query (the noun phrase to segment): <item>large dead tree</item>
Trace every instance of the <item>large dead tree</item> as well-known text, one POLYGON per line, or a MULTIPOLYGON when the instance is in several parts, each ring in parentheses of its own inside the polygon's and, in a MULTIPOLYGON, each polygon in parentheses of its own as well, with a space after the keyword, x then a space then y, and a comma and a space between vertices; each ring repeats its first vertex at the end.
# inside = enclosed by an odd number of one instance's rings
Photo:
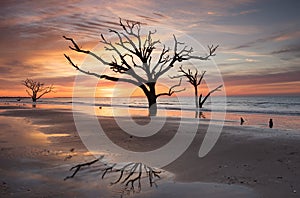
POLYGON ((26 89, 27 94, 31 97, 33 102, 35 102, 43 96, 48 93, 53 92, 53 85, 47 86, 44 85, 46 84, 36 81, 35 81, 31 79, 27 79, 23 81, 22 80, 22 84, 28 88, 29 89, 26 89))
MULTIPOLYGON (((216 91, 219 91, 222 87, 224 85, 220 85, 214 89, 210 90, 204 97, 202 93, 201 92, 200 96, 198 95, 199 91, 198 90, 201 84, 203 79, 206 72, 206 71, 201 72, 201 74, 196 68, 194 72, 190 69, 183 69, 183 66, 180 66, 178 72, 182 74, 179 75, 171 78, 179 78, 183 77, 187 78, 187 81, 192 85, 194 89, 195 101, 196 110, 198 111, 198 109, 203 107, 203 105, 209 97, 210 95, 216 91)), ((211 47, 213 46, 209 46, 209 49, 213 48, 211 47)), ((218 46, 215 48, 213 52, 215 51, 218 46)))
POLYGON ((169 88, 169 91, 161 93, 157 93, 156 89, 156 85, 160 77, 170 71, 170 69, 174 67, 175 63, 186 61, 191 59, 206 60, 214 54, 215 47, 210 48, 208 54, 204 56, 192 56, 193 48, 186 45, 178 41, 174 34, 174 50, 161 44, 160 40, 154 40, 153 36, 157 31, 149 31, 147 35, 141 35, 141 25, 139 22, 127 21, 120 20, 121 31, 109 29, 109 32, 117 37, 116 43, 109 40, 107 40, 102 33, 100 42, 104 44, 104 49, 112 53, 113 53, 111 60, 106 60, 99 55, 91 51, 83 49, 79 46, 73 38, 62 36, 73 44, 69 47, 71 50, 89 55, 97 59, 100 63, 100 65, 108 66, 112 71, 118 74, 122 74, 122 77, 105 74, 101 74, 87 71, 77 66, 67 54, 63 54, 72 66, 82 73, 111 81, 118 81, 132 84, 140 88, 144 93, 148 100, 149 115, 156 115, 157 109, 157 98, 161 96, 170 96, 176 92, 183 91, 181 90, 176 90, 180 85, 180 83, 169 88))

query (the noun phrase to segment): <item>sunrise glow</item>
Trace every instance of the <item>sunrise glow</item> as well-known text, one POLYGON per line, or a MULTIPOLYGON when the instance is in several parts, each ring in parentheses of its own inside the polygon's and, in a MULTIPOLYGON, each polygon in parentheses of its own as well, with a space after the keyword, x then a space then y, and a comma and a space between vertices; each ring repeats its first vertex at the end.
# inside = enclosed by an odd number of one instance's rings
MULTIPOLYGON (((127 0, 120 2, 103 2, 97 5, 87 2, 80 2, 73 4, 73 9, 67 9, 64 2, 52 3, 46 2, 35 4, 29 2, 5 3, 10 6, 1 5, 2 19, 0 23, 1 29, 1 59, 0 96, 28 96, 20 82, 28 77, 56 86, 56 92, 48 95, 47 97, 71 97, 75 76, 79 74, 68 62, 64 57, 64 53, 70 55, 75 62, 80 65, 86 61, 86 56, 69 50, 69 44, 62 37, 63 35, 72 36, 85 49, 91 50, 99 46, 100 32, 109 37, 108 29, 118 29, 118 17, 140 21, 146 30, 149 25, 156 28, 158 33, 165 27, 170 27, 188 35, 203 45, 216 44, 220 45, 214 58, 224 80, 227 95, 299 95, 300 85, 299 48, 297 42, 300 36, 300 32, 297 28, 299 13, 291 7, 285 12, 278 12, 279 8, 285 9, 280 2, 273 7, 264 2, 254 2, 248 0, 219 2, 211 1, 189 1, 189 3, 183 3, 179 1, 159 2, 154 1, 140 2, 127 0), (171 8, 166 10, 161 8, 171 8)), ((97 97, 114 97, 114 83, 106 82, 98 84, 97 97)), ((177 95, 193 95, 189 85, 185 84, 186 91, 177 95)), ((170 85, 175 84, 166 76, 159 81, 170 85)), ((119 90, 117 96, 126 96, 126 91, 119 90)), ((143 96, 142 91, 138 90, 132 95, 137 96, 143 96)), ((123 83, 124 89, 133 85, 123 83)), ((163 31, 160 37, 169 37, 163 31)), ((101 56, 106 50, 96 52, 101 56)), ((158 93, 165 90, 158 87, 158 93)), ((96 67, 105 67, 99 63, 96 67)), ((207 77, 214 75, 207 73, 207 77)))

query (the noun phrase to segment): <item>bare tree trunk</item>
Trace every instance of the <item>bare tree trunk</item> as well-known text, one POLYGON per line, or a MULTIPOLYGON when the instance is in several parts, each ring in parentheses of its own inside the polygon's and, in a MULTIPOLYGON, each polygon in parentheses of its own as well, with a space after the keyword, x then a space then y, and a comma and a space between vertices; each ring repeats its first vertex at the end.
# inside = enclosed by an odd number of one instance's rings
POLYGON ((205 96, 203 100, 202 99, 202 94, 200 95, 199 100, 199 108, 202 108, 203 105, 210 96, 210 95, 216 91, 220 91, 218 90, 224 85, 219 85, 219 86, 212 90, 205 96))
POLYGON ((199 108, 202 108, 203 104, 201 100, 202 100, 202 93, 199 98, 199 108))
POLYGON ((35 91, 32 95, 32 102, 34 102, 34 104, 37 100, 36 94, 35 91))
POLYGON ((197 112, 199 107, 198 102, 198 92, 197 85, 194 86, 195 92, 194 90, 195 96, 195 100, 196 110, 197 112))
POLYGON ((199 102, 201 103, 199 103, 199 108, 202 108, 204 103, 199 102))
POLYGON ((195 118, 198 118, 198 114, 199 114, 198 110, 195 110, 195 118))
POLYGON ((156 116, 157 112, 157 100, 156 102, 157 98, 155 88, 155 83, 153 82, 154 83, 149 83, 148 85, 150 90, 147 95, 148 103, 149 116, 156 116))
POLYGON ((155 94, 153 94, 149 93, 151 94, 147 97, 148 101, 148 103, 149 107, 148 105, 149 115, 152 116, 156 116, 157 112, 157 105, 156 98, 155 94))
POLYGON ((32 99, 32 108, 36 108, 36 100, 37 102, 36 94, 33 94, 32 99))
POLYGON ((194 85, 194 89, 195 99, 195 107, 196 105, 195 114, 195 118, 199 117, 198 116, 199 107, 198 102, 198 92, 197 85, 194 85))

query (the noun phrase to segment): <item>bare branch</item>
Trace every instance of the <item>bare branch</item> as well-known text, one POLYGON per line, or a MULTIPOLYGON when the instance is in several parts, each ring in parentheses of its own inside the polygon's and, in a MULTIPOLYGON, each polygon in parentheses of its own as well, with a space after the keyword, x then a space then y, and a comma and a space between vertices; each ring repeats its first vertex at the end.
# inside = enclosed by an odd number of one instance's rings
POLYGON ((120 24, 123 29, 127 34, 121 33, 121 35, 125 37, 128 42, 133 48, 138 56, 142 57, 141 50, 141 46, 140 29, 140 24, 141 23, 137 22, 126 20, 126 25, 123 23, 121 17, 120 20, 120 24), (138 45, 139 47, 136 46, 132 40, 131 38, 130 40, 129 36, 134 36, 135 37, 138 39, 138 45), (134 33, 134 28, 136 28, 137 29, 137 33, 134 33), (130 35, 128 36, 126 35, 130 35))
POLYGON ((34 96, 27 90, 26 89, 27 94, 31 97, 34 96))
MULTIPOLYGON (((145 82, 146 80, 137 75, 131 68, 131 67, 126 61, 121 53, 111 42, 107 41, 103 35, 101 34, 102 41, 100 41, 106 45, 110 46, 110 48, 106 47, 104 48, 107 50, 116 52, 120 58, 122 62, 121 65, 118 64, 116 60, 116 59, 110 63, 101 58, 101 57, 90 51, 81 49, 78 45, 74 40, 74 39, 63 36, 63 38, 72 42, 73 46, 74 47, 70 46, 68 47, 73 50, 78 52, 83 53, 90 55, 94 57, 102 63, 102 64, 110 66, 111 69, 116 72, 121 73, 127 73, 136 79, 140 82, 145 82), (126 67, 122 66, 125 65, 126 67)), ((77 65, 74 67, 80 71, 77 65)), ((97 77, 97 75, 94 75, 95 73, 91 74, 95 76, 97 77)), ((67 57, 65 54, 65 56, 69 61, 71 63, 67 57)), ((73 67, 75 64, 72 63, 73 67)), ((83 73, 87 74, 88 73, 83 72, 83 73)), ((108 78, 105 79, 109 80, 108 78)))
POLYGON ((140 85, 139 83, 135 81, 130 79, 120 78, 110 76, 106 75, 100 75, 96 73, 92 72, 86 71, 80 68, 76 65, 73 62, 70 57, 65 54, 64 55, 71 65, 79 71, 85 74, 97 77, 97 78, 104 79, 112 81, 118 81, 127 82, 138 86, 140 85))
POLYGON ((216 91, 222 91, 220 90, 223 86, 224 85, 219 85, 219 86, 209 92, 209 94, 211 94, 216 91))
POLYGON ((207 71, 203 71, 201 75, 200 76, 199 81, 198 79, 197 85, 200 85, 203 79, 206 72, 207 71))
POLYGON ((173 67, 176 62, 180 62, 192 59, 204 60, 208 60, 209 58, 209 57, 217 55, 215 53, 215 52, 219 45, 215 46, 214 45, 208 46, 209 53, 207 55, 203 56, 196 56, 192 55, 193 51, 193 49, 191 46, 190 48, 184 43, 178 41, 175 35, 173 35, 174 41, 174 54, 170 60, 167 61, 169 62, 165 67, 165 63, 164 65, 161 65, 159 72, 157 72, 155 80, 156 79, 157 79, 162 75, 167 72, 173 67), (180 49, 179 51, 179 47, 181 45, 185 45, 180 49))
POLYGON ((90 51, 81 49, 78 45, 74 40, 74 39, 64 36, 62 37, 65 38, 67 40, 71 41, 73 45, 73 47, 71 46, 69 46, 70 49, 75 51, 78 52, 88 54, 92 56, 101 62, 102 64, 109 65, 109 62, 107 62, 101 58, 101 57, 90 51))
POLYGON ((156 64, 153 68, 151 74, 154 75, 158 66, 161 65, 161 68, 168 62, 170 61, 169 56, 165 56, 167 57, 164 56, 170 51, 170 48, 166 48, 166 46, 164 45, 159 57, 159 58, 156 64))
POLYGON ((217 55, 215 53, 216 49, 220 46, 218 45, 216 46, 212 45, 210 46, 208 46, 209 52, 206 56, 197 56, 199 57, 195 56, 190 56, 190 59, 196 59, 203 60, 207 60, 210 58, 208 57, 215 56, 217 55))
POLYGON ((198 72, 198 71, 196 68, 194 75, 193 73, 189 68, 187 71, 183 69, 183 66, 180 66, 178 72, 183 74, 171 77, 172 78, 178 78, 185 77, 187 78, 189 83, 190 83, 195 87, 201 84, 202 80, 203 79, 206 72, 207 71, 203 71, 199 77, 198 72))
MULTIPOLYGON (((132 54, 136 53, 131 49, 129 48, 124 44, 130 43, 127 41, 123 41, 123 40, 120 33, 115 30, 110 29, 109 31, 114 33, 118 36, 119 40, 120 43, 116 43, 116 45, 120 46, 126 50, 132 53, 132 54)), ((102 37, 103 39, 103 34, 102 37)))
POLYGON ((224 85, 220 85, 214 89, 210 91, 209 92, 203 99, 202 101, 202 94, 200 95, 199 100, 199 106, 201 109, 203 105, 206 101, 210 95, 216 91, 220 91, 220 90, 223 86, 224 85))
POLYGON ((39 95, 36 99, 38 99, 42 97, 44 95, 48 93, 53 92, 54 87, 53 86, 53 85, 48 86, 50 87, 46 87, 40 90, 43 90, 43 93, 39 95))
POLYGON ((97 162, 102 159, 103 159, 104 156, 100 156, 100 157, 92 161, 76 165, 76 166, 71 167, 70 171, 72 171, 74 168, 75 170, 71 176, 68 176, 63 179, 66 180, 74 177, 82 167, 89 166, 97 162))
POLYGON ((115 184, 119 182, 120 182, 121 178, 122 179, 124 172, 127 168, 128 167, 133 165, 135 163, 128 163, 128 164, 124 166, 120 169, 116 170, 116 172, 120 172, 120 176, 119 177, 115 182, 111 182, 111 184, 115 184))
MULTIPOLYGON (((120 51, 109 41, 106 40, 102 34, 101 33, 102 40, 101 42, 109 46, 111 48, 106 48, 106 50, 108 50, 116 52, 121 60, 121 65, 117 64, 116 60, 109 64, 108 64, 113 71, 120 73, 125 73, 135 78, 138 82, 143 83, 147 82, 147 81, 138 75, 136 73, 132 67, 130 65, 125 59, 126 55, 122 55, 120 51), (124 64, 126 67, 126 68, 123 66, 124 64)), ((132 53, 140 58, 139 52, 134 52, 132 53)), ((132 42, 133 42, 128 36, 128 39, 132 42)), ((133 61, 133 58, 132 59, 133 61)))
POLYGON ((108 171, 112 172, 114 167, 118 164, 115 163, 110 166, 106 167, 103 171, 103 173, 101 177, 103 179, 108 171))
POLYGON ((168 92, 164 93, 157 94, 156 97, 157 98, 161 96, 170 96, 174 94, 175 93, 181 92, 185 90, 185 88, 178 90, 173 90, 177 87, 180 87, 181 85, 181 83, 182 79, 180 79, 179 83, 170 87, 168 92))

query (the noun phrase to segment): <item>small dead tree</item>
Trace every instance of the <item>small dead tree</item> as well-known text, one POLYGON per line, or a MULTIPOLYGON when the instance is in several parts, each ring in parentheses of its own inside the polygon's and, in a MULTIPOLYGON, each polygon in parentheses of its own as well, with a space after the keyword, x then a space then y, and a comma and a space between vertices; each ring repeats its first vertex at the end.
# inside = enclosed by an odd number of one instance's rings
MULTIPOLYGON (((198 109, 203 107, 204 104, 211 94, 215 92, 215 91, 219 91, 220 89, 223 85, 220 85, 214 89, 209 91, 204 98, 202 92, 199 97, 198 94, 198 89, 201 84, 202 81, 206 72, 206 71, 201 72, 200 74, 196 68, 194 72, 189 69, 185 70, 184 68, 183 70, 183 66, 180 66, 178 72, 181 73, 180 75, 173 77, 170 78, 179 78, 183 77, 187 78, 188 82, 193 86, 194 90, 195 102, 196 109, 198 112, 198 109)), ((213 50, 210 51, 214 52, 210 55, 212 56, 216 55, 214 53, 216 49, 218 46, 214 47, 212 46, 208 48, 213 50)))
POLYGON ((53 85, 47 86, 44 85, 46 84, 36 81, 35 81, 31 79, 27 79, 23 81, 22 80, 22 84, 28 88, 29 89, 26 89, 27 94, 31 97, 33 102, 35 102, 43 96, 48 93, 53 92, 53 85))
POLYGON ((63 55, 73 67, 82 73, 111 81, 117 81, 129 83, 140 88, 148 99, 148 103, 149 115, 156 115, 157 111, 157 98, 161 96, 170 96, 173 94, 183 90, 176 90, 176 88, 180 86, 180 83, 169 88, 169 91, 157 94, 156 85, 160 77, 167 73, 174 67, 175 63, 186 61, 191 59, 206 60, 214 53, 214 48, 210 48, 209 54, 202 56, 192 56, 193 48, 188 46, 181 42, 177 41, 175 35, 173 35, 174 41, 174 50, 161 44, 160 40, 154 40, 153 36, 157 31, 149 31, 147 35, 141 35, 141 25, 139 22, 129 21, 123 21, 120 19, 121 30, 119 31, 113 29, 109 29, 110 33, 115 35, 118 40, 114 42, 107 40, 102 33, 100 42, 104 44, 104 49, 112 53, 113 54, 111 60, 106 60, 92 51, 82 49, 73 38, 63 36, 64 39, 71 42, 71 46, 68 47, 74 51, 92 56, 99 61, 100 65, 108 66, 111 70, 117 74, 122 74, 124 77, 90 72, 78 67, 72 60, 70 57, 65 54, 63 55))

